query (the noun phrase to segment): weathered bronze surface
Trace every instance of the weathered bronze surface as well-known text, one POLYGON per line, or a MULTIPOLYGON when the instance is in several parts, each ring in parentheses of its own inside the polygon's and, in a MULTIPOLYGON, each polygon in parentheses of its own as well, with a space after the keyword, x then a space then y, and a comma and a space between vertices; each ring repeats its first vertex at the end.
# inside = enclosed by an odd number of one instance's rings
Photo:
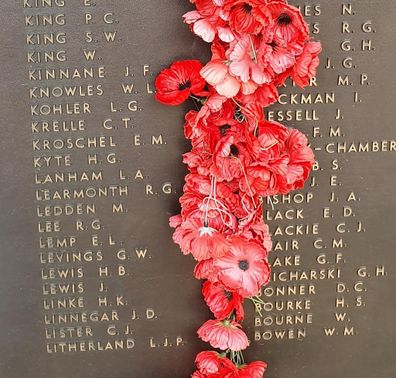
MULTIPOLYGON (((189 148, 183 137, 183 116, 192 103, 180 108, 167 108, 155 102, 152 94, 155 75, 175 59, 208 59, 209 46, 195 38, 180 18, 190 7, 188 0, 115 1, 3 0, 0 5, 0 101, 1 123, 0 154, 0 221, 0 321, 1 331, 0 376, 5 378, 134 377, 189 377, 196 353, 208 347, 196 339, 196 329, 211 316, 200 298, 200 284, 192 277, 193 261, 181 255, 172 240, 167 218, 177 212, 185 172, 180 155, 189 148)), ((392 0, 348 2, 333 0, 291 2, 301 6, 314 36, 323 42, 322 62, 315 85, 302 91, 287 84, 278 103, 266 116, 304 131, 310 139, 319 162, 305 190, 285 198, 274 197, 264 211, 274 237, 273 280, 262 295, 267 304, 259 316, 248 303, 245 324, 252 345, 246 359, 263 359, 269 363, 268 378, 392 377, 396 375, 394 314, 395 262, 394 252, 396 199, 394 170, 396 166, 394 44, 396 8, 392 0)))

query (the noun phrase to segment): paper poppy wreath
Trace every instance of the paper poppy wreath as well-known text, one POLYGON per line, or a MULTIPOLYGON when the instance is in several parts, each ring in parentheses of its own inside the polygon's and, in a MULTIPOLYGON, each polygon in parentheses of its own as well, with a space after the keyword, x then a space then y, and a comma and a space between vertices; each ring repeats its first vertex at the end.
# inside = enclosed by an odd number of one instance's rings
POLYGON ((314 155, 305 136, 299 131, 265 119, 264 109, 278 100, 278 88, 290 77, 299 87, 305 87, 316 74, 321 44, 310 39, 308 27, 299 10, 283 1, 265 0, 190 0, 197 9, 184 14, 184 20, 195 34, 211 44, 212 59, 205 66, 198 60, 177 61, 160 73, 156 80, 156 99, 166 105, 179 105, 191 97, 199 110, 190 110, 185 117, 184 134, 191 142, 192 150, 184 154, 183 160, 190 170, 185 179, 184 192, 180 199, 181 213, 170 218, 170 225, 175 229, 173 238, 185 255, 191 254, 197 262, 194 272, 196 278, 204 281, 202 291, 204 298, 214 317, 199 328, 198 336, 218 351, 205 351, 198 354, 195 361, 197 370, 192 374, 192 378, 241 377, 263 378, 267 366, 265 362, 245 363, 242 353, 249 345, 249 340, 240 323, 244 318, 243 300, 250 298, 258 309, 262 301, 258 295, 271 278, 267 258, 272 246, 268 228, 263 219, 263 197, 287 193, 303 186, 314 164, 314 155))

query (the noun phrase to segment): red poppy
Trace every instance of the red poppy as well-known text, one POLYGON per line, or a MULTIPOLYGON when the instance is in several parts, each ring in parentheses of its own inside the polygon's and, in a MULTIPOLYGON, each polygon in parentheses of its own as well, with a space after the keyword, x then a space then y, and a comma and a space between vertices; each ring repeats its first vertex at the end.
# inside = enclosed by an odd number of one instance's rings
POLYGON ((279 194, 286 194, 295 189, 302 188, 314 164, 314 155, 312 150, 308 145, 308 141, 305 135, 296 129, 288 129, 277 123, 264 122, 266 126, 260 127, 260 138, 261 147, 260 160, 250 165, 247 170, 251 189, 264 196, 279 194))
POLYGON ((289 156, 289 160, 288 169, 285 178, 287 185, 287 192, 297 189, 303 188, 304 184, 310 173, 315 162, 314 154, 312 150, 308 145, 308 141, 305 135, 296 129, 290 129, 288 137, 285 143, 285 147, 289 156))
POLYGON ((234 310, 235 312, 237 321, 243 320, 244 316, 243 303, 243 299, 238 293, 229 291, 225 289, 219 284, 214 284, 209 281, 206 281, 203 286, 202 291, 205 301, 210 309, 213 313, 217 319, 221 320, 225 319, 229 317, 234 310))
POLYGON ((267 368, 267 364, 265 362, 257 361, 251 363, 247 365, 242 366, 238 372, 238 378, 263 378, 267 368))
POLYGON ((214 260, 214 265, 219 269, 218 279, 224 286, 232 290, 236 290, 242 297, 249 297, 257 295, 263 285, 267 283, 270 277, 270 270, 266 258, 267 253, 262 246, 255 242, 246 240, 238 236, 230 238, 230 249, 224 257, 214 260))
POLYGON ((251 34, 256 35, 260 33, 264 28, 270 24, 271 20, 271 16, 266 6, 266 0, 227 0, 226 6, 230 11, 229 20, 231 28, 242 34, 251 34))
POLYGON ((208 280, 212 282, 217 282, 217 278, 218 270, 214 265, 213 263, 213 259, 207 259, 209 260, 204 260, 197 263, 194 270, 194 275, 197 279, 201 280, 202 279, 208 280))
POLYGON ((223 355, 220 354, 214 351, 203 351, 205 352, 200 352, 197 356, 195 360, 196 365, 199 371, 204 374, 214 374, 218 373, 225 368, 236 370, 235 367, 231 361, 223 355))
POLYGON ((208 374, 212 374, 216 373, 220 370, 221 366, 221 360, 220 356, 217 352, 213 351, 205 351, 198 354, 195 360, 197 367, 201 373, 208 374))
POLYGON ((301 44, 305 42, 309 32, 308 26, 304 20, 302 14, 297 8, 279 1, 275 1, 268 5, 268 9, 274 21, 272 25, 273 39, 279 46, 286 46, 292 42, 301 44))
MULTIPOLYGON (((231 117, 229 113, 225 113, 221 119, 220 114, 210 114, 205 118, 198 118, 199 114, 195 119, 191 118, 186 122, 185 129, 194 148, 203 149, 199 151, 199 156, 204 151, 208 153, 209 158, 213 152, 216 145, 219 141, 228 131, 233 125, 237 125, 238 123, 233 117, 233 113, 231 117), (194 125, 190 125, 192 121, 194 125)), ((188 158, 185 162, 189 165, 190 162, 188 158)))
POLYGON ((211 124, 218 125, 224 123, 224 120, 229 120, 234 118, 235 107, 235 103, 225 97, 218 94, 214 93, 207 99, 200 110, 197 115, 196 122, 201 121, 204 125, 211 124))
POLYGON ((197 95, 201 95, 206 83, 199 73, 202 68, 201 62, 194 60, 188 60, 175 62, 169 68, 164 70, 157 76, 155 84, 156 90, 156 98, 158 101, 167 105, 178 105, 184 102, 192 94, 197 95))
MULTIPOLYGON (((198 228, 205 226, 228 236, 232 232, 236 231, 237 227, 237 220, 232 210, 238 205, 239 200, 238 195, 235 191, 237 189, 237 185, 230 186, 220 182, 217 183, 213 177, 212 178, 194 173, 190 173, 186 178, 186 183, 184 187, 184 193, 180 199, 182 207, 181 213, 183 221, 194 220, 199 221, 198 228)), ((216 238, 219 236, 213 234, 216 238)))
POLYGON ((251 136, 247 133, 248 128, 245 122, 234 126, 219 140, 213 153, 213 165, 211 168, 211 173, 220 181, 231 181, 243 177, 246 171, 246 167, 252 162, 252 141, 251 136))
MULTIPOLYGON (((238 369, 233 362, 228 359, 224 354, 220 354, 214 351, 205 351, 198 354, 195 361, 198 371, 204 377, 209 378, 220 378, 229 377, 227 378, 237 377, 238 369)), ((201 377, 199 374, 197 377, 201 377)))

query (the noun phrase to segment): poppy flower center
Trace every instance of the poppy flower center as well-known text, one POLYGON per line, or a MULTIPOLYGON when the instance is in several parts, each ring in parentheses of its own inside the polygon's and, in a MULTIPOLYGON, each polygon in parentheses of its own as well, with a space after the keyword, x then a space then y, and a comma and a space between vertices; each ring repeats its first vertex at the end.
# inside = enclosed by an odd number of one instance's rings
POLYGON ((224 125, 220 127, 220 133, 223 137, 225 135, 227 130, 231 128, 231 126, 229 125, 224 125))
POLYGON ((184 90, 191 87, 191 83, 189 80, 184 83, 179 84, 179 90, 184 90))
POLYGON ((235 157, 238 157, 239 153, 238 149, 235 145, 231 145, 230 150, 230 154, 235 157))
POLYGON ((277 44, 275 41, 273 41, 270 43, 267 44, 272 47, 273 51, 274 50, 276 49, 278 45, 277 44))
POLYGON ((286 26, 292 23, 292 19, 291 16, 287 13, 281 13, 277 19, 277 22, 279 26, 286 26))
POLYGON ((247 271, 249 268, 249 262, 246 260, 241 260, 238 265, 241 270, 243 271, 247 271))
POLYGON ((245 3, 242 8, 243 9, 245 13, 250 13, 252 10, 253 9, 251 5, 246 3, 245 3))
POLYGON ((224 294, 227 299, 229 302, 231 301, 233 297, 232 293, 226 290, 224 290, 224 294))

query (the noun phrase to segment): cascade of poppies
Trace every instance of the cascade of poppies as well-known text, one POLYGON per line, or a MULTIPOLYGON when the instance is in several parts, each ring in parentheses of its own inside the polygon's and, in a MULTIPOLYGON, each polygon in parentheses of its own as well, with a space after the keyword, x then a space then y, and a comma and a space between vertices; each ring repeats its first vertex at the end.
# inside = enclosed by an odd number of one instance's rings
POLYGON ((196 261, 194 274, 197 279, 204 280, 202 291, 204 299, 214 316, 199 328, 198 336, 217 350, 200 352, 195 361, 197 369, 191 376, 195 378, 248 377, 259 378, 264 376, 267 364, 260 361, 245 363, 242 352, 249 346, 249 339, 240 325, 244 318, 244 300, 249 297, 257 307, 262 301, 259 296, 262 287, 268 283, 270 276, 268 254, 272 246, 268 228, 263 219, 263 198, 302 188, 314 164, 314 156, 306 137, 299 131, 265 119, 264 109, 278 100, 278 89, 289 77, 300 87, 307 86, 316 73, 321 45, 309 38, 309 29, 299 10, 283 1, 265 0, 190 0, 197 9, 184 14, 184 20, 195 34, 211 44, 212 59, 205 66, 198 60, 177 61, 160 73, 156 80, 156 99, 166 105, 179 105, 191 97, 199 110, 190 110, 185 117, 184 134, 191 142, 192 150, 184 154, 183 160, 189 171, 185 179, 184 192, 180 199, 181 213, 170 218, 170 225, 175 229, 173 238, 185 255, 191 254, 196 261))

